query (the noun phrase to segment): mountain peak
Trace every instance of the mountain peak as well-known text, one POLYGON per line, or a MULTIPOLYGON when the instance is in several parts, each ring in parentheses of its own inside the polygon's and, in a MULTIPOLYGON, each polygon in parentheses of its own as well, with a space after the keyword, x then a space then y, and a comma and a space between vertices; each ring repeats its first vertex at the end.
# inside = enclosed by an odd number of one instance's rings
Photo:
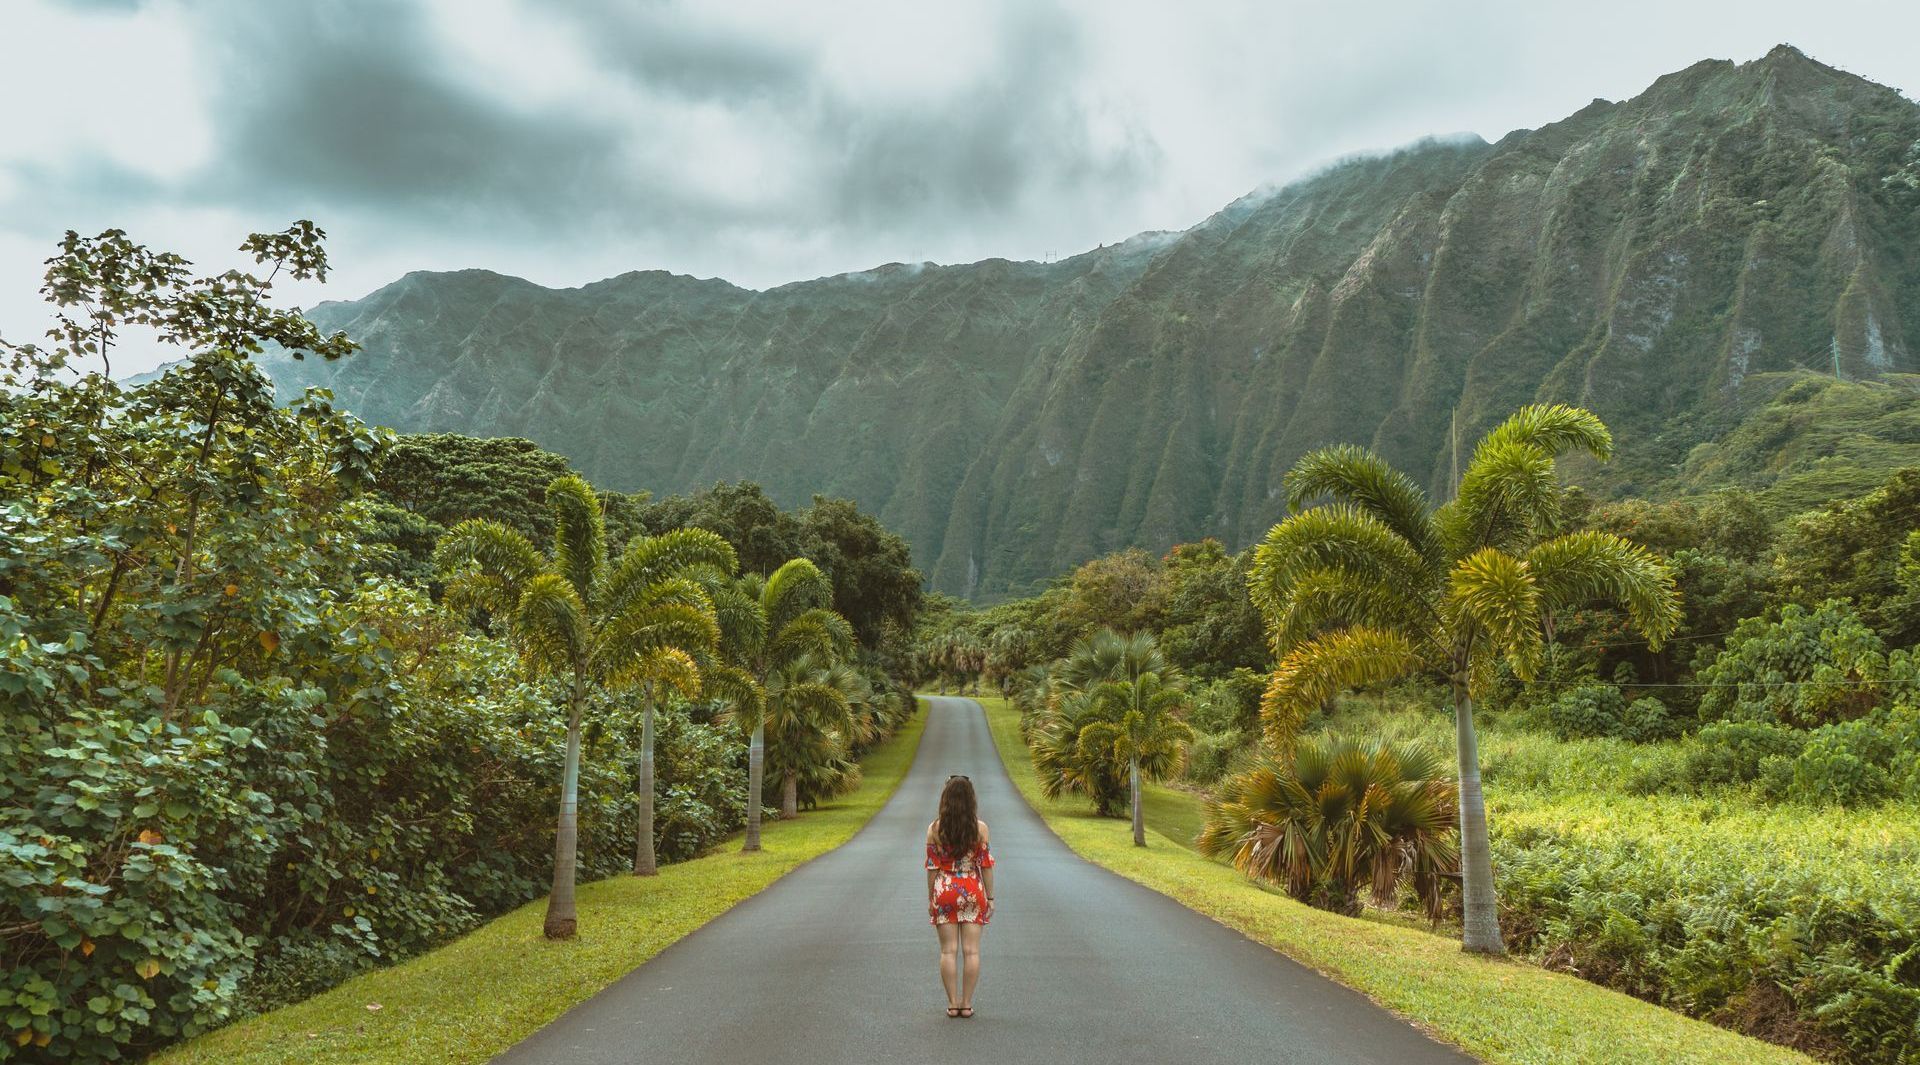
MULTIPOLYGON (((1581 473, 1596 491, 1669 491, 1687 456, 1743 421, 1754 384, 1807 365, 1854 383, 1920 370, 1920 272, 1911 265, 1915 219, 1883 178, 1920 137, 1920 106, 1784 45, 1750 61, 1708 60, 1662 78, 1638 96, 1500 139, 1450 138, 1344 161, 1242 198, 1184 234, 1143 234, 1052 263, 894 264, 756 292, 650 270, 577 289, 543 289, 483 272, 410 275, 398 296, 315 309, 318 325, 351 330, 368 355, 336 362, 268 360, 280 389, 323 384, 360 417, 398 428, 532 437, 608 488, 674 492, 746 477, 784 503, 822 494, 854 497, 908 537, 936 589, 993 598, 1122 545, 1158 550, 1208 535, 1237 546, 1254 541, 1285 511, 1284 472, 1301 454, 1337 441, 1369 445, 1434 490, 1449 484, 1445 441, 1483 430, 1521 404, 1551 399, 1593 408, 1625 442, 1613 464, 1581 473)), ((1896 449, 1868 450, 1850 476, 1875 476, 1896 449)))

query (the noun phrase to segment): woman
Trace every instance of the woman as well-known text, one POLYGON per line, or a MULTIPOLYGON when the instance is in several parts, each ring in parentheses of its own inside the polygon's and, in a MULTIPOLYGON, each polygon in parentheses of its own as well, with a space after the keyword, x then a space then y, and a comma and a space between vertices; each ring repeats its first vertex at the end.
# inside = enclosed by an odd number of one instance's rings
POLYGON ((977 818, 976 797, 969 777, 957 774, 948 779, 941 795, 938 819, 928 827, 926 858, 929 915, 939 937, 941 978, 948 998, 948 1018, 971 1018, 974 1013, 971 1000, 979 979, 981 934, 993 911, 993 859, 988 848, 988 826, 977 818))

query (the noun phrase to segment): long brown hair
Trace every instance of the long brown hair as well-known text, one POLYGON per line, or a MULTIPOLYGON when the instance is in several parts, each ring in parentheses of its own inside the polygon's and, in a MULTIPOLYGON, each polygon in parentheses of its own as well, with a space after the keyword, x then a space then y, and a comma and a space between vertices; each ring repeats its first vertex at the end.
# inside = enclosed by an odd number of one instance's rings
POLYGON ((949 778, 941 794, 936 832, 936 844, 945 856, 956 859, 973 852, 979 842, 979 833, 975 792, 968 777, 957 775, 949 778))

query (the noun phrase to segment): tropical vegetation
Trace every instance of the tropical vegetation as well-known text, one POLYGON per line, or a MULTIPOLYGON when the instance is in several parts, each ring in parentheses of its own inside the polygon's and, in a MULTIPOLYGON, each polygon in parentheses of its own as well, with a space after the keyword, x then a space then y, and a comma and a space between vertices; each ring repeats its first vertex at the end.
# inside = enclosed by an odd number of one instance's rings
MULTIPOLYGON (((798 513, 755 507, 675 525, 682 502, 594 491, 561 459, 526 443, 392 435, 347 415, 324 389, 280 398, 257 363, 262 356, 351 359, 355 343, 271 302, 275 281, 325 277, 323 233, 306 222, 244 242, 249 267, 208 273, 117 232, 67 237, 46 271, 56 328, 44 344, 0 343, 0 1022, 0 1060, 122 1060, 316 993, 364 971, 422 953, 536 899, 564 932, 569 886, 658 862, 681 862, 709 851, 747 822, 747 746, 724 715, 736 710, 722 593, 763 563, 741 545, 775 540, 818 566, 823 606, 858 618, 843 656, 816 664, 859 712, 809 796, 819 804, 858 782, 857 760, 912 710, 888 663, 902 661, 921 595, 903 542, 845 501, 820 498, 798 513), (126 344, 174 346, 185 356, 159 374, 121 383, 109 371, 126 344)), ((765 500, 752 486, 718 486, 714 494, 765 500)))
MULTIPOLYGON (((1520 523, 1504 553, 1522 568, 1476 559, 1474 580, 1399 578, 1388 588, 1364 582, 1373 558, 1419 565, 1369 524, 1416 511, 1443 537, 1466 506, 1428 506, 1381 462, 1351 448, 1303 460, 1310 472, 1343 465, 1341 490, 1301 488, 1291 529, 1234 556, 1214 544, 1183 545, 1159 559, 1131 549, 1090 561, 1031 597, 970 609, 935 598, 920 623, 919 643, 1026 647, 1026 659, 956 670, 931 653, 916 663, 921 681, 984 679, 1009 696, 1031 755, 1035 797, 1111 815, 1121 812, 1117 785, 1103 809, 1087 793, 1053 783, 1072 722, 1050 734, 1059 665, 1104 613, 1168 648, 1196 646, 1179 664, 1190 685, 1181 718, 1193 733, 1177 772, 1145 801, 1148 828, 1212 853, 1258 881, 1334 912, 1461 936, 1464 900, 1447 848, 1459 849, 1456 770, 1433 770, 1453 798, 1448 824, 1425 836, 1433 878, 1412 876, 1414 848, 1386 849, 1391 866, 1354 847, 1360 802, 1438 790, 1394 779, 1364 753, 1377 750, 1429 765, 1461 750, 1454 672, 1443 655, 1371 661, 1299 697, 1301 676, 1277 669, 1291 651, 1395 615, 1424 587, 1439 617, 1460 629, 1501 617, 1475 582, 1536 591, 1534 621, 1503 629, 1529 639, 1481 659, 1466 677, 1504 945, 1513 954, 1738 1030, 1835 1060, 1896 1063, 1920 1021, 1919 921, 1911 904, 1920 881, 1920 703, 1911 632, 1920 474, 1903 470, 1858 494, 1782 515, 1762 493, 1734 489, 1666 501, 1598 499, 1542 469, 1532 494, 1550 520, 1520 523), (1577 548, 1629 571, 1566 594, 1531 563, 1577 548), (1250 617, 1254 647, 1228 637, 1187 646, 1174 633, 1241 633, 1250 617), (1320 759, 1337 748, 1351 776, 1322 771, 1320 759), (1193 578, 1206 571, 1241 574, 1239 583, 1193 578)), ((1193 875, 1113 859, 1184 899, 1193 875)))

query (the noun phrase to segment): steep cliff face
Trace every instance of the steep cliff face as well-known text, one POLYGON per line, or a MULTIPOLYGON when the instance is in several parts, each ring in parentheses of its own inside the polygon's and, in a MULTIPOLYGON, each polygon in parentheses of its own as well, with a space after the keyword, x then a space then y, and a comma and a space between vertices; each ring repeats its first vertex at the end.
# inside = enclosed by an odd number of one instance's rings
POLYGON ((1700 62, 1621 104, 1598 101, 1559 123, 1499 140, 1430 142, 1242 199, 1186 233, 1148 235, 1059 262, 886 267, 758 292, 652 271, 559 291, 484 272, 410 275, 361 301, 322 305, 312 317, 361 339, 367 352, 336 364, 270 361, 284 388, 324 383, 366 418, 403 428, 525 435, 564 453, 609 487, 680 491, 724 478, 751 477, 789 503, 816 492, 852 496, 909 537, 938 589, 994 597, 1119 545, 1159 547, 1209 534, 1243 545, 1280 517, 1283 471, 1304 450, 1336 440, 1371 444, 1439 490, 1447 482, 1451 425, 1466 441, 1520 403, 1546 398, 1590 405, 1613 425, 1624 446, 1616 463, 1580 473, 1606 491, 1700 487, 1677 476, 1690 451, 1739 425, 1753 376, 1802 369, 1864 381, 1913 370, 1920 345, 1920 196, 1900 179, 1920 140, 1920 108, 1891 90, 1820 65, 1784 46, 1754 63, 1700 62))

